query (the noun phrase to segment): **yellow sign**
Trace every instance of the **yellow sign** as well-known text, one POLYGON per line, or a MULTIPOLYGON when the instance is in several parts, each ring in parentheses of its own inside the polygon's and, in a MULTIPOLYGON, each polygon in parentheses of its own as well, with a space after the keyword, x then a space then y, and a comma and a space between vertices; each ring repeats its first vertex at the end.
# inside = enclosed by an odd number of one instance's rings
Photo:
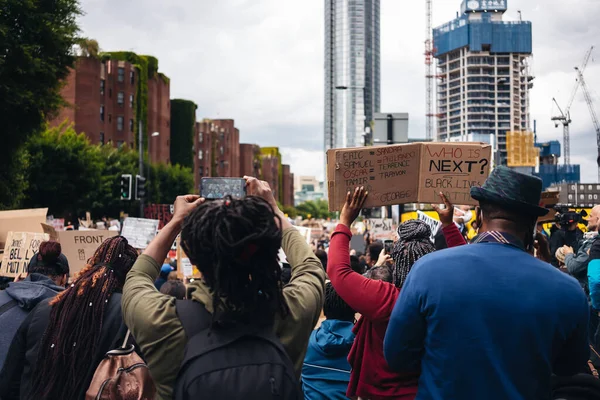
POLYGON ((534 143, 535 141, 534 135, 532 132, 524 131, 507 132, 506 136, 507 156, 507 167, 535 167, 539 158, 540 149, 535 147, 534 143))

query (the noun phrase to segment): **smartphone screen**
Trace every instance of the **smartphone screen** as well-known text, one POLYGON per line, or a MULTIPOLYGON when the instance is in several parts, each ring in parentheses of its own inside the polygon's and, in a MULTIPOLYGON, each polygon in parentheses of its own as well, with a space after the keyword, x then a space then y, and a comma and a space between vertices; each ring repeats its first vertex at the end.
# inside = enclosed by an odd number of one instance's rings
POLYGON ((243 199, 246 195, 246 183, 244 179, 240 178, 202 178, 201 180, 200 189, 201 197, 211 200, 217 199, 221 199, 227 196, 230 196, 235 199, 243 199))

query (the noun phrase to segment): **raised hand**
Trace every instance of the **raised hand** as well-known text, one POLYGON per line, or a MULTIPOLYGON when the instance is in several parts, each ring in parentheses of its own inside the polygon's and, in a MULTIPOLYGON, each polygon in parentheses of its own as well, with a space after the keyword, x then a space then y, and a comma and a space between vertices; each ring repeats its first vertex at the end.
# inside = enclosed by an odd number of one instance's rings
POLYGON ((342 209, 340 216, 340 223, 350 227, 354 221, 358 216, 363 207, 369 192, 365 190, 364 187, 357 187, 354 192, 355 193, 349 192, 347 194, 346 201, 342 209))
POLYGON ((442 224, 442 227, 447 227, 453 223, 454 210, 454 206, 441 191, 439 195, 446 208, 442 209, 436 204, 432 204, 432 206, 437 213, 442 224))

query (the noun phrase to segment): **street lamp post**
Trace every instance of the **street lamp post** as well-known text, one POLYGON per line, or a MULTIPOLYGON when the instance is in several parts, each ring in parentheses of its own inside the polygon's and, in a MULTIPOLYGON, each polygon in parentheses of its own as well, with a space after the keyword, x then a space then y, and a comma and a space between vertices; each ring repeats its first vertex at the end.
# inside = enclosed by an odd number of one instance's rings
POLYGON ((364 146, 368 146, 370 142, 369 137, 369 124, 366 117, 366 86, 361 87, 345 86, 336 86, 335 89, 338 90, 354 90, 361 89, 363 92, 363 104, 365 115, 363 116, 364 120, 364 129, 363 134, 364 142, 364 146))
POLYGON ((152 138, 154 138, 160 136, 160 132, 153 132, 151 135, 150 139, 148 142, 148 154, 147 175, 146 188, 147 196, 146 196, 149 200, 150 196, 149 197, 150 190, 149 192, 150 172, 151 150, 151 146, 152 138))

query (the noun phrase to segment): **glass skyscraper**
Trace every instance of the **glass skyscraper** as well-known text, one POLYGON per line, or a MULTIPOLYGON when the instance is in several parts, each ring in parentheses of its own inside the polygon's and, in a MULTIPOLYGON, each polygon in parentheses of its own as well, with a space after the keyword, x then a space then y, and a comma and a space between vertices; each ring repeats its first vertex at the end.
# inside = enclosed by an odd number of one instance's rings
POLYGON ((369 126, 373 118, 373 114, 380 111, 380 0, 325 0, 325 110, 324 117, 325 149, 364 146, 365 127, 369 126))

